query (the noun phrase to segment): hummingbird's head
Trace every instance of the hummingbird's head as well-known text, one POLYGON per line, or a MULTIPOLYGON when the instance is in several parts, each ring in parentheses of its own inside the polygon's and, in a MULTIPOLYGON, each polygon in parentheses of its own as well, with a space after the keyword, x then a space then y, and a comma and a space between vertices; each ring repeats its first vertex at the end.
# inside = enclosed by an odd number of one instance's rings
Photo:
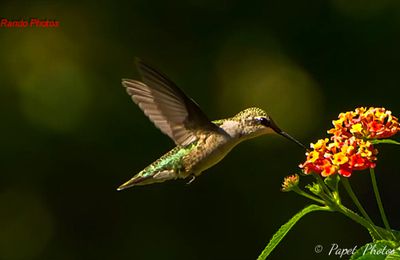
POLYGON ((241 132, 242 130, 241 136, 245 139, 247 139, 270 133, 276 133, 283 136, 288 139, 294 142, 302 147, 306 149, 304 145, 279 128, 276 124, 268 115, 265 111, 259 108, 254 107, 243 110, 235 116, 241 126, 241 132))
POLYGON ((265 111, 259 108, 253 107, 244 110, 238 113, 234 118, 238 121, 240 126, 241 132, 240 134, 242 138, 247 139, 262 135, 264 134, 273 133, 274 131, 270 126, 271 119, 265 111))

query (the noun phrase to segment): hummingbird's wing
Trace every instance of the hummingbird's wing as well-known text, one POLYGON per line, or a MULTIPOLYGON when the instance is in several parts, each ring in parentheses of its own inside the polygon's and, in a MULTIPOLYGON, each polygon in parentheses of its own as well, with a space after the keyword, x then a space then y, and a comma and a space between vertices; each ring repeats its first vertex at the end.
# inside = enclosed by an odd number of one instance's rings
POLYGON ((149 118, 160 130, 171 138, 178 145, 185 146, 197 140, 196 130, 200 129, 212 131, 217 131, 218 127, 211 122, 194 101, 189 98, 166 76, 160 72, 141 61, 137 59, 137 67, 143 79, 143 82, 123 78, 122 83, 133 100, 144 112, 149 118))

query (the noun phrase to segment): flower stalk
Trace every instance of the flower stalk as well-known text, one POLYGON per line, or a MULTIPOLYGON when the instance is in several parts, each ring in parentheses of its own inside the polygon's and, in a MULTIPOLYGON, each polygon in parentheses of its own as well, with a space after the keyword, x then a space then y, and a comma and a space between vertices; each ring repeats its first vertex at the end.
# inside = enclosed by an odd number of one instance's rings
MULTIPOLYGON (((370 170, 370 174, 373 188, 375 196, 378 206, 382 220, 387 231, 391 233, 391 229, 385 213, 381 199, 377 183, 374 169, 372 167, 370 170)), ((395 237, 392 233, 392 235, 395 240, 395 237)))
POLYGON ((325 205, 326 204, 324 200, 319 199, 316 197, 308 193, 307 193, 299 188, 300 187, 296 187, 296 188, 291 189, 298 194, 314 201, 323 205, 325 205))
POLYGON ((343 177, 341 179, 344 187, 346 190, 348 194, 358 209, 361 213, 364 218, 368 220, 371 224, 374 224, 372 220, 367 213, 361 204, 354 192, 347 178, 343 177))
POLYGON ((342 213, 354 221, 365 227, 365 228, 371 232, 373 237, 378 237, 381 239, 385 239, 385 235, 381 234, 377 229, 376 226, 369 221, 368 221, 364 218, 360 216, 354 212, 342 205, 338 205, 337 211, 342 213))

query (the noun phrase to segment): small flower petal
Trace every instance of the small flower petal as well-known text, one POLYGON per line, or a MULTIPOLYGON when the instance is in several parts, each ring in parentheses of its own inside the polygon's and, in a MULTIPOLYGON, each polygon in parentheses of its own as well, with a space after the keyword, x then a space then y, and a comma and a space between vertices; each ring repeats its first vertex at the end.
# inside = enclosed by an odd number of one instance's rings
POLYGON ((292 175, 291 175, 284 178, 284 181, 283 181, 281 190, 284 192, 286 192, 291 191, 294 187, 298 186, 299 180, 299 176, 296 174, 292 175))

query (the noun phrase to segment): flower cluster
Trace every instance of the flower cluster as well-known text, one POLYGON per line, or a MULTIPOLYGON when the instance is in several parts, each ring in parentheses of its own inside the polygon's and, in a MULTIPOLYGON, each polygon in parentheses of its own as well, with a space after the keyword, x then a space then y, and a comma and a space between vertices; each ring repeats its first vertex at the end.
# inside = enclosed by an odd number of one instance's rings
POLYGON ((338 119, 333 121, 334 128, 331 129, 327 132, 338 138, 354 136, 358 138, 377 139, 387 138, 396 134, 400 130, 400 126, 397 118, 391 115, 391 111, 387 110, 384 108, 377 108, 371 107, 368 109, 363 106, 352 111, 340 114, 338 119))
POLYGON ((372 108, 367 109, 362 107, 353 111, 339 114, 339 119, 333 121, 334 127, 327 132, 332 135, 331 139, 321 139, 316 143, 310 145, 313 150, 306 153, 307 157, 306 161, 300 165, 306 175, 312 172, 320 174, 324 177, 337 173, 346 177, 351 176, 353 170, 362 170, 375 167, 376 156, 378 152, 368 139, 387 138, 397 133, 400 129, 399 123, 397 118, 391 115, 391 111, 386 110, 383 108, 372 108))
POLYGON ((353 136, 346 139, 336 140, 330 143, 328 138, 319 140, 316 144, 312 144, 313 151, 307 153, 307 161, 299 166, 304 169, 304 173, 308 174, 312 172, 320 173, 324 178, 337 172, 342 176, 349 177, 353 170, 362 170, 368 168, 374 168, 376 159, 377 151, 369 141, 364 141, 353 136))

